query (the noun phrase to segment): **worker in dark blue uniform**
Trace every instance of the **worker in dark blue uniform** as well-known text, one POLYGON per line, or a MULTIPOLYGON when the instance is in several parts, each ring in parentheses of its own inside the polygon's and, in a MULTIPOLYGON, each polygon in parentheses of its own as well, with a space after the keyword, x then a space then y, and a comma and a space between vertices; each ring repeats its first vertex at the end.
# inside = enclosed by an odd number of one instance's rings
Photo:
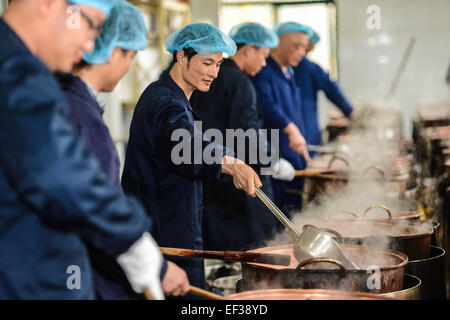
MULTIPOLYGON (((233 158, 228 150, 221 145, 205 140, 201 128, 194 121, 198 119, 188 101, 194 90, 207 91, 213 81, 217 76, 224 52, 232 56, 236 50, 235 42, 212 25, 204 23, 193 23, 178 30, 166 39, 166 48, 174 57, 174 63, 170 70, 162 75, 161 79, 149 85, 140 98, 133 115, 122 180, 124 190, 137 196, 145 205, 154 222, 152 233, 160 246, 195 249, 203 249, 203 242, 201 228, 203 205, 202 181, 213 180, 231 181, 231 175, 235 186, 250 195, 255 197, 255 186, 260 187, 261 183, 257 174, 241 160, 233 158)), ((205 281, 203 260, 195 258, 169 257, 187 272, 190 283, 203 288, 205 281)), ((195 296, 185 295, 190 299, 195 296)), ((228 236, 226 231, 223 236, 228 236)))
POLYGON ((98 0, 12 1, 0 20, 0 94, 2 101, 0 108, 0 263, 0 299, 92 299, 94 295, 91 267, 85 243, 92 245, 106 254, 116 258, 136 293, 142 293, 147 288, 155 298, 164 298, 160 282, 162 256, 155 242, 148 232, 152 224, 141 205, 133 199, 125 196, 120 188, 111 184, 101 168, 97 159, 85 146, 66 119, 69 109, 65 98, 52 72, 69 72, 74 64, 82 58, 82 53, 93 50, 94 40, 111 8, 111 2, 98 0), (68 18, 79 19, 75 26, 68 23, 68 18), (68 7, 73 4, 80 5, 70 8, 75 12, 68 16, 68 7))
MULTIPOLYGON (((317 102, 318 96, 318 92, 322 90, 330 101, 334 103, 343 113, 346 117, 350 117, 353 111, 353 107, 344 95, 336 81, 331 80, 329 74, 324 71, 319 65, 311 61, 305 56, 294 69, 294 74, 295 82, 301 91, 302 111, 305 128, 305 139, 309 145, 322 145, 322 133, 320 129, 318 117, 318 106, 317 102)), ((307 50, 307 53, 313 50, 315 46, 320 39, 319 35, 310 27, 304 26, 310 30, 308 31, 310 43, 307 50)), ((310 156, 313 157, 316 153, 310 150, 310 156)))
MULTIPOLYGON (((277 26, 276 33, 279 37, 279 45, 271 53, 267 60, 267 64, 252 80, 257 92, 257 98, 258 106, 262 112, 265 129, 280 129, 280 157, 289 161, 296 170, 303 170, 310 160, 304 135, 304 123, 301 108, 301 92, 295 84, 292 67, 296 66, 304 56, 309 42, 307 30, 294 23, 285 23, 277 26)), ((286 211, 289 216, 289 211, 301 210, 302 202, 303 179, 297 178, 290 182, 272 179, 274 194, 275 204, 286 211)))
MULTIPOLYGON (((102 28, 102 34, 96 39, 94 51, 84 54, 83 61, 74 67, 74 73, 62 74, 56 74, 70 105, 69 121, 81 136, 87 148, 97 157, 104 172, 111 183, 120 187, 120 161, 112 139, 102 117, 105 106, 99 96, 99 92, 109 92, 113 91, 120 79, 128 72, 133 58, 138 50, 144 50, 147 46, 147 32, 143 16, 139 9, 123 0, 115 0, 109 17, 102 28)), ((144 298, 132 290, 124 273, 113 257, 107 256, 97 249, 87 244, 91 261, 93 265, 93 279, 97 299, 108 300, 131 299, 139 299, 144 298)), ((163 291, 166 295, 177 294, 185 294, 189 288, 186 272, 171 262, 164 261, 161 274, 163 291)))
MULTIPOLYGON (((271 155, 267 145, 267 137, 263 135, 258 135, 258 130, 263 128, 262 118, 258 112, 256 102, 256 92, 248 76, 256 75, 266 63, 270 50, 278 45, 278 38, 274 32, 257 23, 246 23, 235 26, 229 36, 237 43, 237 53, 223 62, 217 79, 214 80, 208 92, 195 92, 190 101, 194 109, 200 116, 204 129, 218 129, 225 138, 228 129, 241 129, 254 137, 253 141, 248 141, 245 150, 246 159, 241 159, 251 166, 256 171, 261 174, 261 169, 264 165, 258 159, 259 152, 263 152, 267 155, 271 155), (253 155, 255 160, 250 159, 253 155)), ((263 246, 273 235, 279 222, 259 199, 250 198, 227 182, 210 181, 204 183, 204 202, 205 206, 203 221, 204 248, 210 250, 246 250, 263 246), (222 230, 234 230, 224 238, 222 230)), ((275 176, 279 179, 293 180, 296 171, 285 159, 275 176)), ((263 185, 262 190, 269 198, 273 198, 272 186, 269 175, 259 175, 263 185)), ((239 151, 235 145, 234 151, 237 156, 239 151)), ((225 145, 230 144, 227 140, 225 145)))

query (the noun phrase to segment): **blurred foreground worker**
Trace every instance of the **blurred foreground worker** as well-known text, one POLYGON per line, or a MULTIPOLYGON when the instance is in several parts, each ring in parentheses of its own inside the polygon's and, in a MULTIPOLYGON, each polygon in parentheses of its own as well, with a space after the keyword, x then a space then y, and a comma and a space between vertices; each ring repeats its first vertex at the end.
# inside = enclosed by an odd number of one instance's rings
MULTIPOLYGON (((300 89, 301 93, 302 111, 304 121, 305 131, 304 137, 309 145, 322 145, 322 133, 320 129, 318 117, 318 107, 317 103, 318 93, 321 89, 330 101, 334 103, 343 113, 346 117, 350 117, 353 111, 353 107, 344 95, 336 82, 330 79, 329 74, 324 71, 319 65, 311 61, 305 56, 294 69, 294 74, 295 82, 300 89)), ((306 53, 310 52, 319 41, 320 37, 313 29, 308 26, 303 26, 308 29, 309 39, 309 45, 306 53)), ((310 150, 310 156, 313 157, 316 153, 310 150)))
MULTIPOLYGON (((232 175, 234 186, 255 197, 255 186, 261 187, 261 183, 256 173, 242 161, 231 157, 222 145, 215 145, 204 139, 200 128, 193 122, 199 118, 194 114, 189 100, 194 90, 208 91, 212 82, 217 76, 224 52, 231 56, 235 54, 236 46, 234 42, 213 25, 202 23, 193 23, 178 30, 166 39, 166 48, 173 55, 174 65, 162 75, 161 79, 149 85, 140 98, 133 115, 122 180, 124 190, 133 194, 143 201, 154 222, 153 235, 161 246, 194 249, 203 249, 203 242, 201 228, 203 205, 202 181, 213 180, 230 181, 232 175), (209 162, 204 159, 206 154, 212 155, 209 162)), ((190 283, 203 288, 205 280, 203 259, 195 258, 170 257, 174 261, 187 272, 190 283)), ((193 295, 186 295, 186 298, 193 299, 193 295)))
MULTIPOLYGON (((102 117, 104 106, 99 96, 100 92, 112 92, 120 80, 128 71, 133 58, 139 50, 144 50, 147 46, 147 32, 143 16, 139 9, 123 0, 114 0, 111 12, 102 29, 102 34, 95 40, 95 47, 92 52, 84 54, 83 61, 74 67, 75 73, 58 74, 58 79, 70 104, 69 121, 81 136, 87 148, 97 157, 104 172, 111 183, 120 187, 120 161, 112 139, 102 117)), ((113 257, 107 256, 100 250, 87 244, 91 261, 93 266, 93 279, 97 299, 112 300, 142 298, 133 291, 124 273, 113 257)), ((171 262, 164 261, 161 274, 163 291, 166 295, 177 294, 185 294, 189 289, 189 284, 186 273, 180 268, 171 262)))
MULTIPOLYGON (((304 137, 304 125, 301 108, 301 101, 300 92, 294 81, 292 66, 297 66, 306 53, 309 40, 306 28, 292 22, 288 22, 278 26, 275 31, 279 38, 279 45, 273 49, 267 60, 267 65, 251 79, 256 89, 258 106, 262 112, 265 129, 280 129, 280 157, 288 160, 296 170, 303 170, 310 159, 304 137)), ((272 179, 275 202, 279 208, 288 212, 294 210, 300 210, 302 206, 302 192, 304 183, 303 179, 296 178, 291 182, 272 179)))
POLYGON ((134 199, 125 196, 120 188, 111 184, 94 155, 85 148, 83 142, 66 119, 69 109, 67 102, 52 72, 69 72, 75 63, 80 61, 84 52, 94 49, 94 41, 110 11, 111 1, 89 0, 16 0, 11 2, 0 21, 0 138, 0 299, 94 299, 91 267, 85 243, 92 245, 106 254, 117 258, 134 290, 139 293, 149 289, 154 298, 164 299, 159 277, 161 272, 162 256, 155 242, 148 232, 152 223, 141 206, 134 199))
MULTIPOLYGON (((278 45, 278 38, 274 32, 257 23, 246 23, 235 26, 229 36, 237 43, 237 51, 235 55, 225 60, 221 65, 218 77, 213 82, 208 92, 196 92, 190 100, 194 110, 198 112, 203 122, 203 129, 218 129, 225 138, 227 129, 242 129, 242 135, 248 130, 250 137, 254 137, 253 141, 247 141, 244 150, 244 158, 240 158, 252 167, 258 174, 263 165, 258 158, 260 152, 270 155, 266 141, 267 137, 259 134, 258 130, 263 128, 262 118, 258 113, 256 102, 256 92, 248 76, 254 76, 266 65, 266 61, 271 49, 278 45)), ((204 199, 205 207, 203 221, 204 248, 210 250, 246 250, 262 246, 264 242, 270 239, 279 222, 259 199, 251 198, 228 183, 212 181, 204 183, 204 199), (223 230, 233 230, 228 236, 223 236, 223 230)), ((278 166, 278 171, 275 175, 278 179, 291 180, 295 177, 295 170, 284 158, 278 166)), ((264 193, 273 199, 273 194, 269 175, 260 175, 264 193)), ((238 146, 235 145, 234 152, 239 153, 238 146)), ((226 141, 225 145, 229 145, 230 141, 226 141)))

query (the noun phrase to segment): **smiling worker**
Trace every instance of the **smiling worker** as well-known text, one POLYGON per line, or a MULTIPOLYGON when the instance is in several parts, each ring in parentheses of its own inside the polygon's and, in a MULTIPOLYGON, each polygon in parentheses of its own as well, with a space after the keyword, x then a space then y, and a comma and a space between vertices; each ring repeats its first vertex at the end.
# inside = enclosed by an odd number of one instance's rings
MULTIPOLYGON (((264 140, 263 152, 267 153, 266 137, 257 135, 259 129, 263 129, 262 118, 257 109, 256 100, 256 92, 248 76, 254 76, 266 65, 266 61, 271 49, 277 46, 279 41, 277 35, 272 31, 257 23, 244 23, 236 26, 230 31, 230 37, 237 43, 237 51, 235 55, 227 59, 222 63, 218 77, 212 84, 209 92, 195 92, 191 100, 194 110, 198 112, 202 120, 204 129, 217 128, 225 138, 227 129, 255 130, 255 136, 264 140)), ((265 241, 269 240, 279 223, 273 215, 260 200, 248 197, 228 183, 212 181, 204 183, 205 208, 203 221, 204 241, 205 250, 247 250, 261 246, 265 241), (225 238, 221 230, 234 230, 225 238)), ((258 173, 263 165, 258 161, 250 163, 249 159, 260 154, 261 149, 259 140, 252 146, 249 140, 245 147, 245 159, 241 159, 253 167, 258 173)), ((293 168, 286 160, 281 159, 279 165, 271 164, 279 169, 273 177, 280 179, 292 180, 296 174, 293 168)), ((272 199, 274 197, 269 175, 259 176, 263 184, 262 191, 272 199)), ((234 151, 237 155, 239 146, 235 146, 234 151)))
MULTIPOLYGON (((112 92, 120 80, 129 70, 133 58, 139 50, 144 50, 147 46, 147 32, 143 16, 139 9, 123 0, 114 0, 111 12, 102 29, 102 34, 96 39, 94 51, 83 54, 83 61, 74 67, 75 73, 58 74, 58 79, 65 93, 70 105, 69 121, 81 136, 87 148, 97 157, 104 172, 113 185, 120 186, 120 161, 109 131, 104 122, 102 116, 105 107, 99 97, 100 92, 112 92)), ((93 265, 93 279, 97 299, 108 300, 143 298, 132 290, 122 270, 112 257, 106 255, 94 247, 88 245, 90 258, 93 265)), ((189 288, 186 272, 173 263, 164 261, 162 273, 162 289, 166 295, 174 295, 185 294, 189 288)))
MULTIPOLYGON (((309 43, 307 29, 293 22, 288 22, 279 25, 275 31, 279 38, 279 45, 273 49, 267 60, 267 64, 259 73, 252 77, 252 81, 256 89, 258 106, 262 112, 265 129, 280 129, 280 157, 288 160, 296 170, 304 169, 309 158, 306 142, 303 136, 304 132, 304 125, 302 113, 300 92, 294 81, 292 67, 296 66, 304 56, 309 43)), ((302 206, 302 197, 297 194, 286 193, 290 189, 300 193, 303 189, 304 179, 297 178, 292 181, 284 181, 272 179, 275 204, 287 212, 294 210, 300 210, 302 206)))
POLYGON ((148 232, 151 227, 151 222, 144 210, 134 199, 125 196, 120 188, 110 183, 93 154, 87 150, 76 132, 66 119, 69 109, 67 102, 52 72, 70 72, 74 64, 80 61, 84 52, 90 52, 94 47, 94 41, 111 9, 111 1, 102 0, 13 0, 0 20, 0 95, 2 102, 0 109, 0 248, 0 299, 94 299, 91 267, 85 243, 90 244, 106 254, 115 258, 124 271, 134 290, 139 293, 149 288, 155 298, 164 299, 160 281, 162 256, 155 242, 148 232), (74 26, 67 21, 79 18, 79 25, 74 26), (68 8, 76 4, 75 14, 68 8))
MULTIPOLYGON (((189 100, 194 90, 207 91, 218 73, 224 52, 231 56, 235 54, 236 46, 234 42, 213 25, 202 23, 193 23, 178 30, 166 39, 166 48, 173 56, 174 64, 159 80, 149 85, 140 98, 133 115, 122 180, 124 190, 137 196, 145 205, 154 222, 153 235, 161 246, 196 249, 203 249, 201 226, 203 203, 202 180, 219 180, 230 181, 232 175, 234 186, 255 197, 255 186, 261 187, 261 183, 257 174, 243 162, 230 156, 222 145, 214 147, 216 160, 213 164, 208 164, 197 158, 211 143, 202 139, 202 133, 193 123, 197 118, 192 109, 189 100), (190 160, 179 163, 173 159, 172 152, 180 140, 174 141, 173 134, 178 128, 188 135, 190 150, 186 151, 190 160), (201 149, 197 155, 195 145, 199 141, 201 149)), ((204 287, 204 265, 202 260, 197 258, 175 258, 169 258, 174 261, 187 272, 190 283, 196 286, 204 287)))

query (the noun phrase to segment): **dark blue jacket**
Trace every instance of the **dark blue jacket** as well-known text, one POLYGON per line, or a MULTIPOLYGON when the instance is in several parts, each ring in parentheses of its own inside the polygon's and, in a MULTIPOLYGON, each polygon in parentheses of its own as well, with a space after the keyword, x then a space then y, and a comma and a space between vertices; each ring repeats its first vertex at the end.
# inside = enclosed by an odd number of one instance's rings
POLYGON ((305 131, 301 107, 301 97, 299 89, 295 84, 291 73, 291 80, 287 79, 280 67, 270 56, 267 60, 267 64, 256 76, 252 77, 252 81, 256 89, 258 106, 262 112, 265 127, 269 129, 280 129, 280 156, 286 159, 293 165, 296 170, 301 170, 305 168, 306 164, 305 160, 300 155, 289 148, 289 143, 288 136, 282 131, 291 121, 297 126, 303 135, 305 131))
POLYGON ((92 96, 83 80, 73 74, 57 74, 58 80, 65 94, 70 106, 68 119, 82 139, 86 146, 97 158, 100 162, 102 168, 111 182, 120 187, 120 160, 108 129, 104 122, 102 117, 104 110, 92 96))
MULTIPOLYGON (((199 157, 209 142, 202 141, 202 134, 194 125, 195 116, 187 98, 182 90, 172 79, 166 71, 161 79, 149 85, 140 97, 133 115, 130 130, 130 136, 127 148, 122 183, 124 190, 135 195, 143 201, 153 222, 152 234, 160 246, 197 249, 203 249, 201 225, 203 206, 202 181, 223 179, 230 181, 231 177, 223 175, 221 171, 221 164, 206 165, 199 157), (178 129, 185 129, 187 143, 191 150, 188 161, 183 163, 177 163, 173 160, 172 151, 177 149, 181 142, 179 137, 172 139, 172 133, 178 129), (194 146, 196 142, 200 143, 198 153, 194 146)), ((187 272, 191 284, 198 286, 204 286, 204 268, 202 259, 169 257, 187 272)), ((224 147, 219 147, 218 156, 222 157, 224 153, 224 147)))
POLYGON ((0 17, 0 217, 0 299, 93 299, 93 289, 90 264, 84 241, 113 257, 125 251, 152 226, 142 207, 134 199, 124 196, 121 188, 111 185, 94 155, 88 151, 72 127, 66 120, 69 108, 56 80, 45 65, 33 55, 8 25, 0 17), (67 284, 70 280, 72 265, 78 266, 80 271, 81 288, 69 290, 67 284))
MULTIPOLYGON (((204 245, 205 249, 214 250, 245 250, 263 246, 265 242, 271 238, 278 221, 259 199, 249 197, 242 191, 235 188, 231 183, 215 182, 204 182, 204 198, 205 208, 203 222, 204 245), (226 236, 223 235, 222 230, 234 230, 226 236)), ((225 59, 221 66, 218 78, 214 80, 208 92, 194 92, 190 102, 194 109, 201 117, 204 129, 219 129, 225 139, 227 129, 241 129, 245 131, 252 129, 258 130, 263 128, 262 117, 258 113, 256 102, 256 92, 250 80, 239 68, 233 60, 225 59)), ((258 173, 262 165, 256 157, 260 151, 270 155, 267 150, 267 142, 264 136, 263 142, 256 139, 254 144, 246 143, 244 157, 240 158, 252 167, 258 173), (261 148, 260 142, 266 145, 261 148)), ((273 198, 270 176, 259 175, 263 185, 261 189, 271 198, 273 198)), ((239 151, 236 143, 233 151, 238 156, 239 151)), ((229 141, 225 141, 227 146, 229 141)))
MULTIPOLYGON (((77 76, 73 74, 64 74, 58 73, 57 78, 64 92, 69 103, 70 109, 68 119, 82 139, 88 149, 97 157, 103 170, 107 175, 110 182, 120 187, 120 161, 115 146, 108 129, 103 120, 102 115, 104 110, 90 92, 86 84, 77 76)), ((91 262, 94 268, 93 273, 93 279, 97 298, 104 300, 114 300, 143 298, 143 295, 137 295, 131 287, 123 271, 114 258, 104 254, 99 250, 87 244, 91 262)), ((165 260, 163 266, 161 273, 162 280, 167 269, 167 263, 165 260)))
POLYGON ((318 117, 317 102, 319 90, 322 90, 330 101, 334 103, 347 117, 352 113, 353 109, 352 105, 346 98, 335 81, 332 81, 327 73, 317 64, 304 57, 297 67, 294 68, 294 75, 296 84, 301 89, 302 112, 304 120, 305 130, 305 138, 308 144, 315 145, 320 145, 322 142, 322 136, 319 124, 318 117))
MULTIPOLYGON (((301 107, 301 100, 300 91, 293 81, 292 69, 289 69, 291 75, 290 80, 285 76, 281 68, 271 56, 267 60, 267 65, 255 76, 251 78, 257 93, 257 99, 258 107, 262 112, 265 128, 270 129, 278 129, 280 137, 279 146, 280 152, 280 156, 290 162, 296 170, 303 170, 306 166, 306 162, 304 158, 290 148, 288 137, 282 130, 291 122, 295 124, 303 135, 305 131, 303 117, 301 107)), ((275 202, 278 206, 287 210, 296 210, 300 209, 302 205, 300 196, 290 193, 290 189, 298 191, 302 191, 303 187, 303 179, 295 179, 293 182, 289 182, 272 179, 275 202)), ((273 141, 271 146, 275 147, 273 141)))

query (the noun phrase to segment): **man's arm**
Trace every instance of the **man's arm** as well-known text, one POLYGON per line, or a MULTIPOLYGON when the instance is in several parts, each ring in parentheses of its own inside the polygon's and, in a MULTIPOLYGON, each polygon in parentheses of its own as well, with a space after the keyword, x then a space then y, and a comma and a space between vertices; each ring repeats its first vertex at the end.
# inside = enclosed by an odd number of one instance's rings
POLYGON ((150 228, 150 221, 143 209, 134 199, 124 196, 120 188, 112 186, 104 175, 96 158, 84 148, 83 144, 65 118, 66 106, 62 104, 62 94, 53 78, 29 56, 13 58, 0 65, 0 95, 2 99, 0 110, 0 164, 4 170, 12 188, 16 191, 22 205, 30 207, 42 221, 53 228, 77 234, 87 241, 107 254, 115 256, 125 251, 150 228))
POLYGON ((299 129, 291 119, 284 114, 281 107, 274 97, 275 95, 273 92, 270 79, 265 75, 263 76, 258 74, 253 80, 257 93, 258 104, 262 109, 266 126, 273 128, 282 130, 289 138, 289 147, 295 152, 303 156, 309 163, 310 159, 305 140, 299 129))
POLYGON ((330 79, 329 75, 319 66, 315 64, 314 66, 314 70, 313 74, 319 89, 323 90, 328 99, 332 102, 343 112, 345 116, 349 117, 353 111, 353 107, 349 101, 345 96, 339 86, 338 83, 330 79))
POLYGON ((223 180, 228 181, 232 179, 226 175, 232 176, 235 187, 244 191, 250 195, 255 197, 254 186, 260 187, 261 183, 256 173, 247 165, 241 161, 229 155, 230 151, 221 145, 202 140, 202 132, 190 122, 185 110, 181 107, 172 105, 158 109, 157 119, 152 123, 157 123, 155 129, 155 142, 158 155, 173 171, 182 176, 205 181, 210 180, 223 180), (187 149, 190 154, 183 162, 182 159, 173 159, 180 155, 178 147, 181 142, 177 139, 173 139, 173 134, 177 132, 181 133, 178 137, 183 136, 183 140, 187 142, 184 149, 187 149), (203 156, 205 150, 214 157, 207 162, 203 156))
POLYGON ((252 78, 252 81, 255 87, 257 94, 257 103, 261 110, 263 114, 265 122, 266 127, 273 129, 277 129, 281 130, 285 128, 289 123, 293 122, 283 111, 283 110, 276 99, 272 87, 271 81, 267 75, 259 74, 252 78))

